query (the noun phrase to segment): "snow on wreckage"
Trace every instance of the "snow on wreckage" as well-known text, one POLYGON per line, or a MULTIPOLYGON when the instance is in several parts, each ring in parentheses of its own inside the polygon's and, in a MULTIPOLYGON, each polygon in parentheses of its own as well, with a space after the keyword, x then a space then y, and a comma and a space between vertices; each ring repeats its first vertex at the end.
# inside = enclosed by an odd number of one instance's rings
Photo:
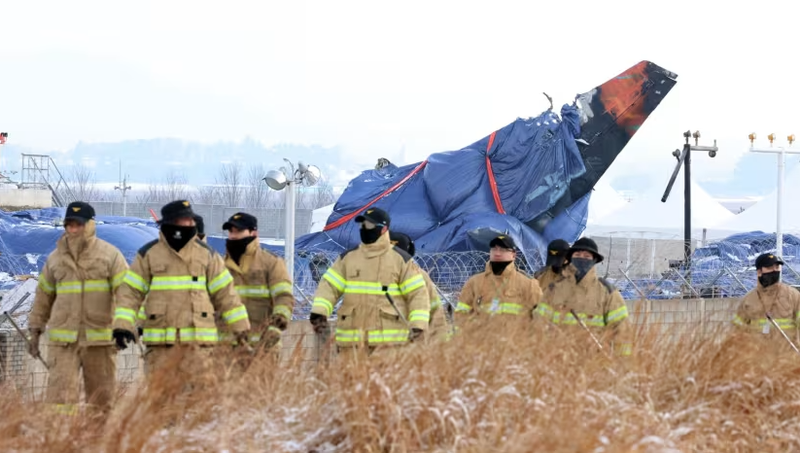
MULTIPOLYGON (((385 162, 353 179, 337 202, 323 230, 298 238, 297 249, 340 252, 358 245, 359 237, 354 218, 367 207, 374 206, 388 211, 392 218, 391 230, 408 234, 415 241, 418 253, 488 251, 489 240, 500 232, 512 236, 521 249, 523 269, 531 270, 541 265, 547 243, 554 238, 576 241, 585 227, 592 188, 643 123, 675 85, 677 75, 647 61, 642 61, 601 85, 575 97, 574 103, 563 105, 559 117, 551 108, 536 117, 517 120, 460 150, 432 154, 423 162, 401 167, 385 162)), ((427 262, 433 281, 440 285, 447 280, 447 265, 427 262)), ((476 260, 472 273, 482 271, 484 263, 476 260)))

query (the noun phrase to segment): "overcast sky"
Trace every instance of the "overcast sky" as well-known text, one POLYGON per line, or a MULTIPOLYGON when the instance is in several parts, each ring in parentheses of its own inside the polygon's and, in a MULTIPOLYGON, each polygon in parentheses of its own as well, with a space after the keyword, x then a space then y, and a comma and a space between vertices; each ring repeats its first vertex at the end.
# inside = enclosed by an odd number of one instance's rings
POLYGON ((393 155, 405 144, 404 163, 419 161, 432 152, 460 149, 519 117, 535 116, 548 107, 542 91, 550 93, 559 106, 646 58, 678 74, 678 84, 632 140, 610 172, 615 175, 640 171, 666 180, 675 161, 669 153, 682 144, 682 131, 699 129, 706 144, 716 137, 721 150, 716 160, 700 155, 694 159, 697 180, 725 178, 748 147, 747 133, 800 134, 797 33, 797 6, 790 2, 715 2, 567 1, 562 2, 506 1, 269 1, 66 1, 4 0, 0 9, 0 130, 9 131, 12 142, 44 150, 69 149, 77 143, 167 137, 204 141, 239 140, 248 135, 266 143, 291 142, 339 145, 357 161, 372 166, 377 157, 393 155))

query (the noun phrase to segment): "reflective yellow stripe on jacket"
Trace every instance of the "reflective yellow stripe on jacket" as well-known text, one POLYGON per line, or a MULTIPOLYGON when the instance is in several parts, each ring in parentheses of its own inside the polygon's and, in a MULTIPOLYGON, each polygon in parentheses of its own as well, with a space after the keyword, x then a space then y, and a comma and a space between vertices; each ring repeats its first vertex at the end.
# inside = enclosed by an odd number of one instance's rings
MULTIPOLYGON (((117 275, 113 278, 111 283, 107 280, 88 280, 82 281, 78 280, 58 282, 54 287, 43 278, 39 278, 39 286, 44 291, 50 294, 62 295, 67 294, 77 294, 97 292, 109 292, 121 284, 124 272, 117 275)), ((49 329, 47 332, 49 341, 56 342, 72 343, 77 341, 78 337, 78 331, 69 329, 49 329)), ((112 341, 112 329, 108 328, 100 329, 86 329, 86 341, 112 341)))
MULTIPOLYGON (((402 296, 425 286, 423 275, 418 274, 399 284, 393 283, 384 286, 381 282, 348 281, 330 267, 322 277, 339 291, 345 295, 349 294, 382 295, 386 293, 393 296, 402 296)), ((314 307, 322 308, 329 318, 333 310, 333 302, 320 297, 316 297, 313 304, 312 311, 314 307)), ((425 310, 420 310, 420 314, 416 314, 414 310, 409 316, 419 316, 421 320, 425 310)), ((426 320, 431 316, 428 312, 426 320)))
MULTIPOLYGON (((125 274, 123 281, 132 287, 145 294, 152 291, 173 291, 206 290, 211 296, 233 281, 233 276, 225 269, 208 283, 205 276, 154 276, 149 284, 140 276, 129 269, 125 274)), ((149 344, 183 342, 218 342, 218 331, 216 327, 203 328, 191 327, 178 328, 174 327, 165 328, 143 328, 142 341, 149 344)), ((146 312, 143 304, 137 312, 129 308, 117 307, 115 311, 114 320, 125 320, 135 325, 135 318, 146 320, 146 312)), ((247 318, 247 311, 243 305, 222 313, 222 317, 228 325, 247 318)))
MULTIPOLYGON (((745 322, 738 314, 734 316, 732 321, 734 325, 750 328, 754 330, 762 330, 767 323, 772 327, 772 323, 766 318, 753 319, 750 323, 745 322)), ((772 318, 782 330, 791 330, 796 328, 800 322, 800 315, 796 319, 786 318, 772 318)))

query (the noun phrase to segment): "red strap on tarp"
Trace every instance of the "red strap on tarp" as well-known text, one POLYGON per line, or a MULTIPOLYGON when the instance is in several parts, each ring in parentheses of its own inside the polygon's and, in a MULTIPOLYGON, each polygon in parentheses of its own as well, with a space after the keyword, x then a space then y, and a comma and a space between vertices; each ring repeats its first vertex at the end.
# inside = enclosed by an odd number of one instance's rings
POLYGON ((358 210, 340 218, 332 223, 326 225, 323 229, 324 232, 338 227, 356 217, 357 215, 382 198, 386 196, 400 187, 416 174, 420 172, 427 164, 427 158, 416 167, 406 176, 401 180, 375 198, 358 210))
POLYGON ((496 131, 490 135, 486 151, 486 159, 487 173, 489 180, 491 190, 492 194, 498 213, 502 214, 506 214, 501 201, 498 189, 491 165, 489 153, 491 149, 496 135, 496 131))

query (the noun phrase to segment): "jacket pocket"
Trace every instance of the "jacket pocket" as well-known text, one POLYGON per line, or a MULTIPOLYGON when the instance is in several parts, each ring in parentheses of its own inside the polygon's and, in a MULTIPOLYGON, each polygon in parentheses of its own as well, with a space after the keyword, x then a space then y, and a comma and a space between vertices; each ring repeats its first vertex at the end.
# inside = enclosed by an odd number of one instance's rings
POLYGON ((143 323, 143 328, 163 329, 167 327, 166 310, 166 302, 160 298, 162 297, 148 297, 145 303, 145 319, 143 323))
POLYGON ((408 327, 403 320, 391 306, 381 306, 378 313, 380 328, 385 331, 388 330, 407 330, 408 327))
POLYGON ((212 328, 216 327, 214 312, 214 308, 206 297, 202 298, 197 298, 192 300, 192 315, 194 327, 201 328, 212 328))
POLYGON ((86 312, 87 325, 92 328, 103 328, 108 327, 112 324, 113 320, 112 298, 110 294, 106 293, 88 293, 84 295, 84 305, 86 312))
POLYGON ((352 329, 356 328, 356 310, 354 306, 343 306, 339 310, 337 314, 336 328, 345 330, 352 329))
POLYGON ((51 316, 47 323, 49 328, 56 329, 63 327, 67 324, 70 312, 71 312, 72 304, 76 297, 80 297, 80 294, 64 294, 63 296, 57 297, 52 307, 51 316))
POLYGON ((268 316, 271 309, 271 302, 269 299, 259 298, 250 298, 246 299, 241 299, 246 308, 248 313, 248 317, 251 324, 251 328, 267 325, 271 321, 268 316))

